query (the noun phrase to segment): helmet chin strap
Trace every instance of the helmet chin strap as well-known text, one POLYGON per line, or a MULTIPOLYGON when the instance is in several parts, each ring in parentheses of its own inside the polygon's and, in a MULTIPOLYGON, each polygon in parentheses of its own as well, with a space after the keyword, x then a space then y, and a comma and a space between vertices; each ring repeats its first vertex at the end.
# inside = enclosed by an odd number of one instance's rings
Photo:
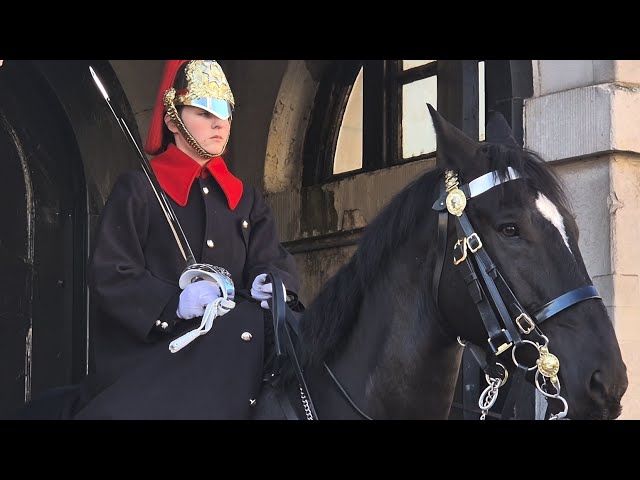
POLYGON ((204 149, 189 132, 183 122, 174 104, 175 94, 175 90, 171 89, 165 93, 164 100, 164 104, 167 110, 167 113, 178 129, 180 133, 186 141, 198 154, 200 156, 208 160, 209 159, 216 156, 220 156, 224 151, 231 135, 229 135, 221 151, 217 154, 213 154, 204 149))
MULTIPOLYGON (((230 136, 229 134, 225 143, 219 153, 215 154, 211 154, 203 148, 201 147, 203 151, 207 152, 210 156, 208 157, 203 157, 208 159, 212 157, 217 157, 222 155, 222 154, 225 150, 227 145, 230 138, 230 136)), ((186 127, 185 130, 186 132, 186 127)), ((195 138, 194 141, 195 143, 195 138)))
POLYGON ((198 154, 200 156, 208 160, 214 157, 220 156, 224 151, 227 145, 231 135, 228 136, 226 141, 221 150, 217 153, 211 153, 202 147, 189 132, 186 127, 178 115, 178 120, 174 121, 180 133, 187 142, 198 154))

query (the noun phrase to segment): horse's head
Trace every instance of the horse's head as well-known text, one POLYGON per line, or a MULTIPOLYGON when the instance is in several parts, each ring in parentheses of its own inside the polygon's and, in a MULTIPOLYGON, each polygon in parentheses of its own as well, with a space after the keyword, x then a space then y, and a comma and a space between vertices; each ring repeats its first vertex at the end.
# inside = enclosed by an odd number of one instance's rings
MULTIPOLYGON (((620 413, 620 401, 628 383, 625 366, 607 310, 593 287, 579 249, 577 224, 566 203, 561 184, 545 162, 534 154, 514 145, 481 143, 473 140, 443 119, 436 111, 430 108, 437 137, 439 166, 454 174, 448 189, 454 191, 456 179, 467 204, 459 215, 449 214, 447 242, 439 285, 438 306, 445 322, 462 338, 486 349, 489 358, 497 354, 497 361, 511 369, 515 363, 531 368, 528 377, 541 383, 543 390, 553 395, 560 386, 559 396, 567 401, 569 418, 616 418, 620 413), (558 359, 560 367, 556 377, 550 372, 548 377, 538 373, 535 361, 545 353, 543 346, 558 359), (511 320, 511 325, 506 329, 496 301, 511 320), (492 296, 492 281, 498 293, 492 296), (487 322, 494 333, 487 333, 487 322), (488 310, 496 312, 491 320, 488 310)), ((541 362, 550 363, 551 371, 556 364, 552 357, 544 357, 541 362)), ((449 211, 459 205, 460 199, 454 199, 449 211)), ((447 212, 443 202, 439 212, 447 212)))

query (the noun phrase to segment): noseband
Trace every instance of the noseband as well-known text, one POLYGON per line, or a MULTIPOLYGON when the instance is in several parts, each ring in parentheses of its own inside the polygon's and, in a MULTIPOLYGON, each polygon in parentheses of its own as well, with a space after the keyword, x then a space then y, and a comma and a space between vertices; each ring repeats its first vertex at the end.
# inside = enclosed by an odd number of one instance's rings
MULTIPOLYGON (((566 400, 560 396, 560 385, 558 374, 560 366, 558 358, 547 350, 548 339, 538 327, 543 322, 554 315, 584 300, 601 298, 593 285, 583 286, 562 294, 530 314, 523 308, 483 246, 481 239, 464 211, 468 201, 503 183, 521 178, 517 171, 509 167, 504 178, 500 178, 497 171, 489 172, 460 187, 457 175, 450 170, 446 171, 440 196, 431 207, 438 212, 438 250, 432 286, 433 297, 437 306, 439 286, 446 252, 449 215, 456 221, 457 240, 454 246, 453 262, 459 269, 471 297, 475 302, 488 335, 487 346, 483 348, 470 342, 457 339, 461 344, 469 348, 485 373, 489 385, 480 396, 479 405, 483 420, 497 398, 498 388, 506 383, 508 376, 507 369, 496 361, 496 357, 512 347, 512 359, 517 368, 516 373, 519 385, 527 372, 537 369, 535 376, 536 387, 545 397, 560 400, 564 405, 564 410, 549 418, 560 419, 566 417, 568 406, 566 400), (539 357, 533 367, 522 366, 515 357, 516 348, 525 344, 531 345, 537 349, 539 357)), ((515 401, 514 396, 505 402, 503 418, 515 401)), ((449 325, 441 321, 444 332, 456 334, 449 325)))

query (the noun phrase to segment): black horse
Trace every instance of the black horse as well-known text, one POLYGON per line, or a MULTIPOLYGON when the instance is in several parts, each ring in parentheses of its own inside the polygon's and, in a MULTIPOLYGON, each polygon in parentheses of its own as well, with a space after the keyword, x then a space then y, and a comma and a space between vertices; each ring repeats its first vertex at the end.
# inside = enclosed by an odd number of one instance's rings
POLYGON ((610 318, 589 277, 578 247, 578 229, 559 181, 542 158, 517 146, 476 142, 450 124, 429 106, 437 136, 438 168, 421 176, 397 195, 364 232, 360 245, 350 261, 322 288, 299 322, 291 321, 291 330, 275 326, 281 357, 300 362, 300 367, 278 367, 257 401, 255 418, 384 419, 445 419, 449 416, 464 345, 471 349, 487 373, 488 384, 478 406, 486 413, 511 370, 511 378, 528 378, 550 401, 554 418, 591 419, 614 419, 621 414, 621 399, 629 382, 610 318), (286 341, 290 336, 297 347, 287 355, 286 341))

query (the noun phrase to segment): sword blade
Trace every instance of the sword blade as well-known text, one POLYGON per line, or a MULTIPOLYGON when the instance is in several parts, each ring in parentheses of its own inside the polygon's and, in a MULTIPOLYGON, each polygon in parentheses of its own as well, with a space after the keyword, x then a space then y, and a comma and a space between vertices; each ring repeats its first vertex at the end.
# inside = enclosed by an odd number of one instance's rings
POLYGON ((150 184, 158 202, 165 216, 187 268, 197 263, 187 239, 174 211, 151 166, 146 156, 137 143, 126 122, 123 117, 116 112, 110 100, 109 94, 92 66, 89 66, 89 70, 96 85, 121 129, 136 153, 141 166, 150 184))

